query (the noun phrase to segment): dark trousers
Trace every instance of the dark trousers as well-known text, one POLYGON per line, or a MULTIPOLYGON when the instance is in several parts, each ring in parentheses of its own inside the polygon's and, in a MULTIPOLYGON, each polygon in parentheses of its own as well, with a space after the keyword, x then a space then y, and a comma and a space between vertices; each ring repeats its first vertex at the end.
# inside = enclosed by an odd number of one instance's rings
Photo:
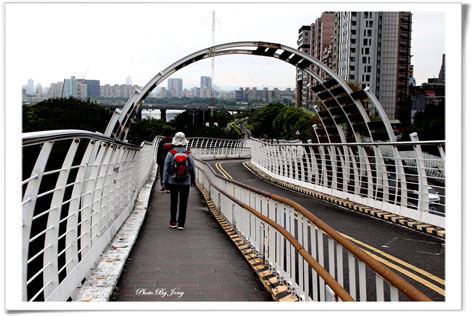
POLYGON ((168 185, 170 192, 171 201, 170 206, 170 223, 176 222, 176 218, 178 207, 178 198, 179 200, 179 209, 178 222, 178 226, 184 227, 185 222, 186 218, 187 204, 189 194, 190 186, 188 185, 175 185, 171 184, 168 185))

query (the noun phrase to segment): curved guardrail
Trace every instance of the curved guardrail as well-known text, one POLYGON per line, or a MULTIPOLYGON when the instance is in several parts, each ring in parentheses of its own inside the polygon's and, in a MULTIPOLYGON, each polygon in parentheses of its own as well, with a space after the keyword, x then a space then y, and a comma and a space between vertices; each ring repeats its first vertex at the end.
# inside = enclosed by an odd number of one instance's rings
POLYGON ((197 180, 208 192, 217 208, 227 220, 255 249, 272 271, 288 284, 303 301, 353 301, 396 301, 401 300, 430 301, 430 299, 396 274, 373 258, 303 207, 293 201, 220 176, 204 161, 196 159, 197 180))
POLYGON ((152 142, 145 142, 139 147, 106 137, 101 134, 78 130, 57 130, 23 134, 23 198, 22 202, 23 222, 23 301, 66 301, 74 292, 88 274, 98 258, 133 209, 136 198, 140 189, 146 181, 155 162, 159 136, 152 142))
POLYGON ((246 146, 246 140, 242 139, 221 139, 217 138, 195 137, 191 137, 189 140, 188 147, 192 149, 194 156, 205 160, 210 159, 226 159, 249 158, 251 153, 250 148, 246 146))
POLYGON ((387 211, 395 214, 440 227, 445 227, 445 166, 444 141, 381 142, 373 143, 336 143, 300 144, 279 142, 273 143, 252 138, 246 143, 251 149, 251 161, 254 166, 273 178, 347 200, 387 211))

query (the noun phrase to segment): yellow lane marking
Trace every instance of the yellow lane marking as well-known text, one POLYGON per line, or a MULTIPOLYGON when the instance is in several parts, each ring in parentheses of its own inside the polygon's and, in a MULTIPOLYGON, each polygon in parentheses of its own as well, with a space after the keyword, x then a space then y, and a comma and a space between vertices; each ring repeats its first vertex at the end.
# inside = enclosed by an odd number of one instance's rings
POLYGON ((219 169, 224 176, 225 177, 228 179, 232 179, 232 178, 229 173, 227 173, 222 165, 222 162, 219 162, 218 165, 219 165, 219 169))
POLYGON ((386 260, 382 258, 377 256, 369 251, 364 249, 364 251, 375 259, 388 266, 395 270, 396 270, 405 275, 425 286, 429 288, 443 296, 445 296, 445 290, 424 279, 405 269, 386 260))
POLYGON ((230 174, 226 172, 227 171, 223 168, 222 163, 223 162, 218 162, 220 163, 216 163, 216 167, 220 172, 223 176, 229 179, 233 179, 231 175, 230 177, 230 174))
POLYGON ((364 243, 354 238, 349 236, 342 233, 339 233, 350 240, 363 246, 366 248, 371 250, 391 260, 416 272, 442 285, 445 285, 445 280, 442 279, 430 273, 411 264, 380 250, 374 247, 364 243))
POLYGON ((234 179, 233 178, 230 174, 230 173, 227 172, 224 168, 222 164, 222 161, 221 163, 221 167, 222 169, 227 175, 230 179, 234 179))

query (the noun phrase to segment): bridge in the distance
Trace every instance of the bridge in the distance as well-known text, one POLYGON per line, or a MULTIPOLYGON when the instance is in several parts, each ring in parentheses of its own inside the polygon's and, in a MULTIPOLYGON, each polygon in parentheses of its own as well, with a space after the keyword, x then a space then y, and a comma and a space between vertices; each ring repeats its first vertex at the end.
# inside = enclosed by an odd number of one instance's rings
POLYGON ((410 142, 398 142, 382 107, 370 90, 352 91, 345 82, 319 61, 299 51, 280 44, 261 42, 237 42, 210 47, 187 56, 160 72, 130 98, 121 109, 116 109, 104 134, 75 130, 23 133, 23 229, 22 288, 25 301, 239 301, 445 301, 445 258, 444 254, 445 222, 445 141, 419 141, 415 132, 410 142), (320 102, 316 112, 321 122, 313 127, 317 143, 248 138, 237 140, 190 138, 188 146, 196 159, 197 189, 191 189, 186 230, 178 231, 168 228, 169 196, 160 190, 156 158, 161 136, 137 146, 127 143, 126 138, 131 122, 144 107, 146 97, 158 84, 183 67, 206 58, 233 54, 247 54, 279 59, 305 71, 320 83, 312 88, 320 102), (367 103, 378 115, 369 116, 362 102, 367 103))

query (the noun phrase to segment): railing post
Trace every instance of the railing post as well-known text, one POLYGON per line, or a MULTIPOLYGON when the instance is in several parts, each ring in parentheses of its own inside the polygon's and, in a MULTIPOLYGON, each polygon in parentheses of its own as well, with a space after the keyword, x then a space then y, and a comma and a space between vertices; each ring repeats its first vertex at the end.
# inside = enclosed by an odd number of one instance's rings
MULTIPOLYGON (((74 139, 71 143, 58 176, 55 186, 55 191, 53 194, 50 206, 51 211, 48 213, 47 229, 52 228, 52 229, 46 231, 44 245, 52 245, 45 250, 43 258, 43 266, 49 265, 49 267, 43 271, 43 279, 45 283, 50 282, 48 286, 44 288, 44 299, 49 301, 49 297, 54 290, 59 284, 58 250, 59 234, 59 227, 61 216, 63 198, 65 191, 65 187, 69 174, 79 143, 79 139, 74 139)), ((77 235, 76 227, 71 228, 77 235)), ((64 269, 69 264, 66 260, 64 269)), ((67 237, 64 234, 61 239, 67 237)))
MULTIPOLYGON (((418 209, 420 212, 424 212, 428 211, 429 207, 428 190, 428 186, 425 168, 421 147, 420 145, 414 145, 414 149, 415 157, 417 163, 418 179, 418 209)), ((418 136, 416 132, 410 134, 410 137, 413 142, 418 142, 419 140, 418 136)))
POLYGON ((32 220, 39 190, 41 184, 44 171, 54 144, 53 142, 45 142, 43 145, 31 173, 31 181, 29 181, 23 197, 22 222, 23 227, 22 231, 23 243, 23 256, 22 260, 23 270, 22 272, 23 276, 23 300, 27 301, 27 283, 28 279, 27 274, 28 270, 28 266, 27 262, 29 257, 29 243, 31 231, 32 220))

